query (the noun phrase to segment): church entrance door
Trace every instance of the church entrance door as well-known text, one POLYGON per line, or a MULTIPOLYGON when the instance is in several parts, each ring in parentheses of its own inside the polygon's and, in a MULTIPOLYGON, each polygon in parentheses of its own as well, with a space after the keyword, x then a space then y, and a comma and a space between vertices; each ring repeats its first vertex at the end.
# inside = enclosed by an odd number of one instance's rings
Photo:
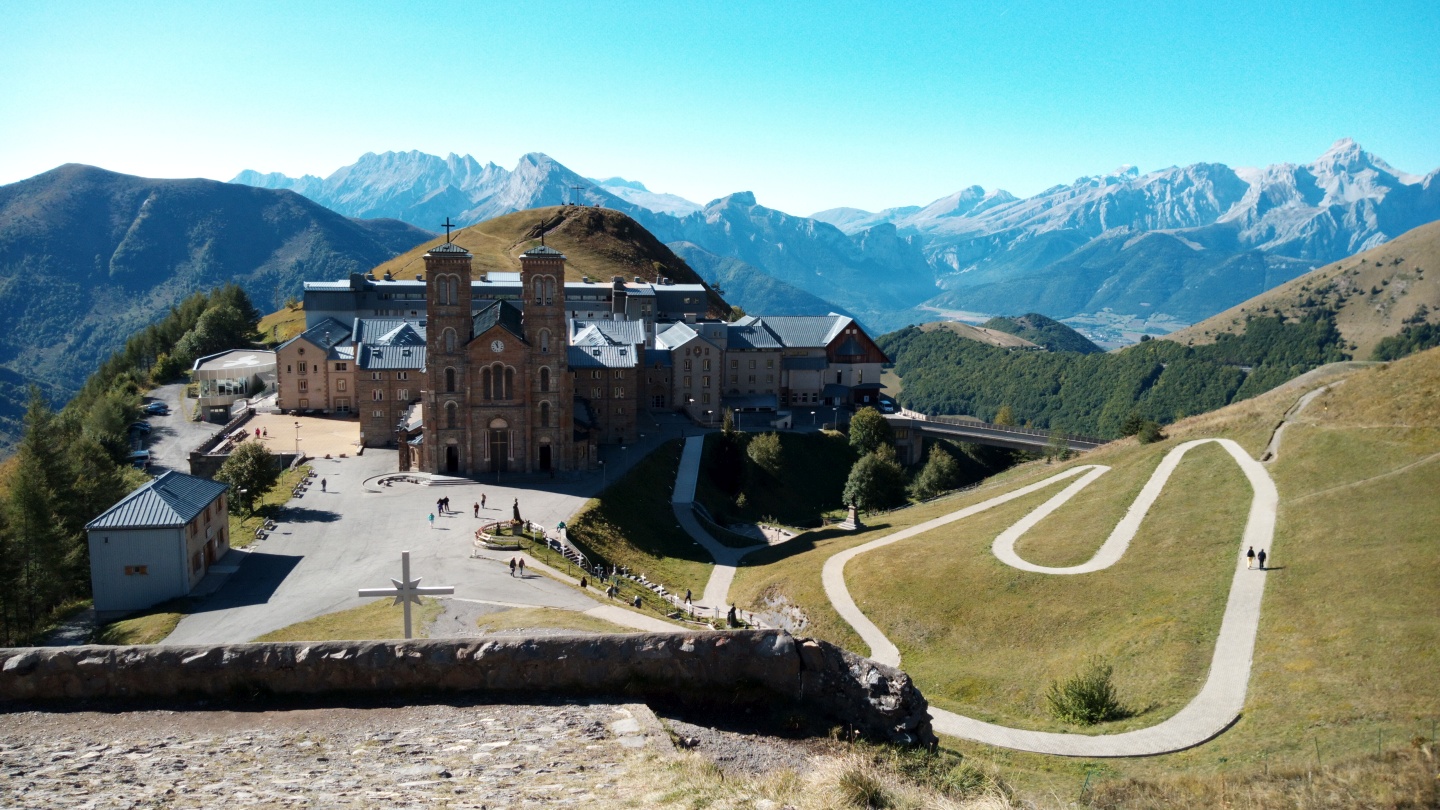
POLYGON ((489 429, 489 446, 490 472, 508 472, 508 431, 503 429, 493 429, 489 429))
POLYGON ((540 470, 543 472, 549 472, 552 468, 551 446, 548 444, 542 444, 539 449, 539 458, 540 470))
POLYGON ((456 474, 459 470, 458 447, 455 445, 447 445, 445 452, 445 469, 447 474, 456 474))

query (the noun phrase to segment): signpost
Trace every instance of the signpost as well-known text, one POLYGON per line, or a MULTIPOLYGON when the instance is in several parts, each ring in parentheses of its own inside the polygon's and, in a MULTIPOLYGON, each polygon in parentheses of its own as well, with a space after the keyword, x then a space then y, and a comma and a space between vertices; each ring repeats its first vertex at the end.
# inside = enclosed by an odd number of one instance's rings
POLYGON ((445 595, 454 593, 454 586, 420 586, 421 578, 410 579, 410 551, 402 551, 402 580, 392 579, 393 588, 372 588, 360 589, 358 593, 359 597, 376 597, 395 596, 395 604, 404 604, 404 631, 406 639, 412 639, 412 629, 411 604, 420 605, 420 595, 445 595))

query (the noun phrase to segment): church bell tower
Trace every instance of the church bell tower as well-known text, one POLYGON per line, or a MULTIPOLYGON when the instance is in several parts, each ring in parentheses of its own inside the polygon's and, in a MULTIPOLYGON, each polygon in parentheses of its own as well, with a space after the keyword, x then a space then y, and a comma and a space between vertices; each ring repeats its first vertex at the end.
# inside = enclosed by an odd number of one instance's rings
POLYGON ((426 279, 426 390, 424 400, 424 452, 421 461, 425 470, 435 473, 457 475, 466 473, 475 466, 469 455, 466 426, 469 378, 466 348, 472 337, 472 254, 447 238, 446 242, 433 248, 424 255, 426 279))
POLYGON ((575 469, 578 461, 573 456, 573 387, 567 361, 568 333, 565 294, 565 255, 542 244, 527 251, 520 256, 524 329, 532 360, 530 392, 536 415, 531 433, 532 451, 538 472, 575 469))

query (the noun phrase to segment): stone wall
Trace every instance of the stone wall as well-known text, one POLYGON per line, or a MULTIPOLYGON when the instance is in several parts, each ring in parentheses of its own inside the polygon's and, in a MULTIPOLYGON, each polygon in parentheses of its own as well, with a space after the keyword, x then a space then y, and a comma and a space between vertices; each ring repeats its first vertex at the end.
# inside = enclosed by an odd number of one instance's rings
POLYGON ((854 727, 874 739, 923 745, 934 741, 926 701, 904 672, 876 663, 822 641, 794 638, 782 630, 450 640, 264 643, 208 646, 69 647, 0 649, 0 707, 5 703, 93 700, 251 697, 257 695, 392 695, 399 692, 448 692, 673 699, 690 702, 780 701, 854 727))

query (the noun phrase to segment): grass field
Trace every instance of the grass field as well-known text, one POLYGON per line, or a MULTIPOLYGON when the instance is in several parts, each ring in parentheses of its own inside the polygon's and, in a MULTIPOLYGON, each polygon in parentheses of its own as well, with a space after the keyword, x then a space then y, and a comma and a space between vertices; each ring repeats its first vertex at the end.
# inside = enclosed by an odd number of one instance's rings
POLYGON ((305 313, 302 306, 298 305, 292 308, 288 306, 262 317, 257 328, 264 341, 271 345, 278 345, 303 332, 305 328, 305 313))
POLYGON ((488 631, 504 631, 534 629, 555 629, 594 633, 636 633, 640 631, 579 612, 547 608, 519 608, 483 615, 477 622, 478 628, 488 631))
MULTIPOLYGON (((403 606, 393 604, 393 599, 385 598, 375 600, 359 607, 335 612, 291 625, 256 638, 255 642, 321 641, 403 639, 404 635, 403 606)), ((416 638, 428 638, 428 630, 444 607, 437 599, 422 597, 422 605, 412 607, 412 631, 416 638)))
POLYGON ((713 562, 707 552, 690 538, 676 522, 670 501, 679 464, 681 442, 677 439, 668 442, 639 462, 619 481, 615 482, 597 499, 592 499, 570 523, 567 536, 594 561, 627 567, 674 592, 683 593, 686 588, 701 593, 713 567, 713 562))
POLYGON ((169 635, 188 612, 188 600, 180 599, 163 603, 138 615, 104 625, 95 634, 92 643, 121 646, 157 644, 169 635))
MULTIPOLYGON (((1440 650, 1436 605, 1440 605, 1440 520, 1436 514, 1440 469, 1440 349, 1395 363, 1354 372, 1347 382, 1318 398, 1286 432, 1279 459, 1271 468, 1282 500, 1247 705, 1238 724, 1215 740, 1186 752, 1145 759, 1090 761, 1031 755, 948 739, 947 746, 1003 773, 1029 796, 1076 796, 1082 784, 1116 786, 1110 796, 1183 773, 1202 795, 1226 779, 1257 781, 1267 769, 1312 768, 1375 757, 1384 766, 1416 737, 1433 739, 1432 725, 1440 716, 1440 650)), ((1036 728, 1055 728, 1038 697, 1051 679, 1070 674, 1080 660, 1098 652, 1115 662, 1117 688, 1143 714, 1099 729, 1106 732, 1154 724, 1186 703, 1206 674, 1250 489, 1220 447, 1191 450, 1143 526, 1129 554, 1109 571, 1074 578, 1030 575, 1001 566, 988 552, 996 533, 1059 487, 858 558, 846 571, 856 601, 901 647, 905 666, 932 703, 985 718, 1036 728)), ((1103 463, 1115 468, 1017 543, 1019 554, 1038 564, 1065 565, 1085 560, 1105 537, 1163 453, 1179 441, 1212 436, 1232 437, 1258 458, 1287 408, 1323 378, 1290 387, 1167 427, 1171 440, 1150 446, 1118 441, 1070 463, 1103 463)), ((827 605, 819 582, 822 563, 837 551, 998 494, 1064 468, 1032 462, 995 477, 979 490, 881 516, 884 524, 854 536, 814 532, 748 559, 731 595, 751 609, 766 597, 783 596, 808 614, 808 633, 868 652, 827 605)))
POLYGON ((264 525, 265 520, 272 518, 291 497, 292 489, 308 472, 311 466, 307 464, 294 469, 285 469, 276 485, 266 492, 255 506, 253 513, 244 516, 239 510, 232 510, 229 514, 229 531, 232 548, 245 548, 255 541, 255 531, 264 525))

